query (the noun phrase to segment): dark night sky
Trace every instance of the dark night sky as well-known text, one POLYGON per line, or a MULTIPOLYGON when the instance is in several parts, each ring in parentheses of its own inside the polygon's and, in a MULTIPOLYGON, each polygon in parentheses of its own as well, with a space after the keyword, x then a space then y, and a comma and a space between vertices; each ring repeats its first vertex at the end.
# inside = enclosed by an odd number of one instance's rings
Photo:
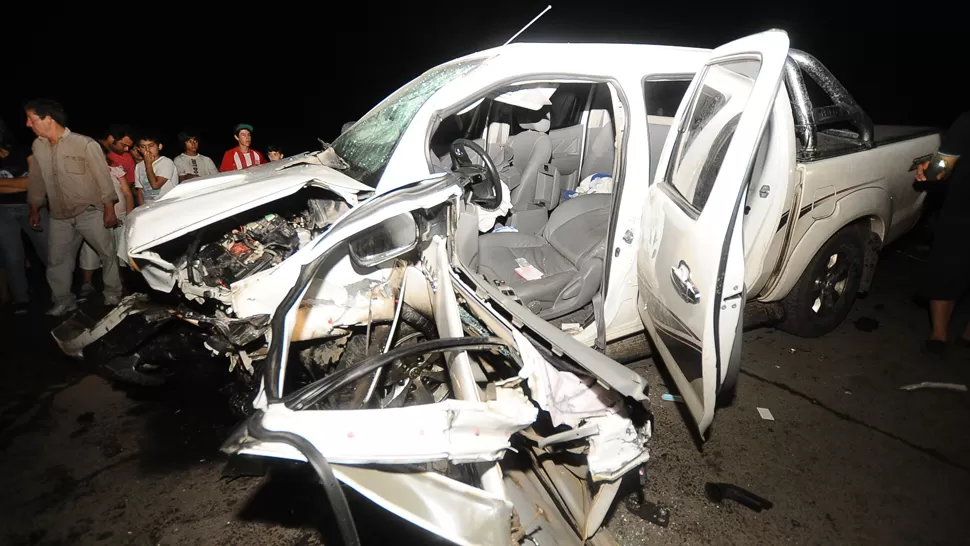
MULTIPOLYGON (((10 127, 23 126, 22 102, 41 95, 60 100, 67 107, 71 129, 97 137, 108 123, 121 122, 155 130, 167 140, 166 156, 178 155, 175 134, 186 125, 202 131, 202 152, 218 160, 224 150, 234 145, 230 128, 240 120, 256 126, 254 146, 262 150, 271 142, 283 143, 288 154, 317 148, 316 137, 333 140, 343 122, 358 118, 389 93, 430 67, 467 53, 501 44, 551 2, 547 0, 510 2, 398 2, 386 8, 359 2, 294 5, 274 1, 269 8, 262 4, 222 3, 211 8, 202 3, 150 3, 151 11, 124 11, 125 21, 108 19, 122 14, 124 8, 93 20, 85 11, 98 8, 93 4, 21 20, 18 27, 30 41, 8 38, 0 114, 10 127)), ((848 3, 810 2, 819 8, 796 10, 797 2, 760 4, 732 2, 654 2, 552 1, 553 8, 517 41, 633 42, 710 47, 771 27, 788 30, 793 46, 814 54, 842 81, 875 122, 947 126, 956 114, 968 108, 965 86, 946 82, 946 71, 966 66, 966 28, 950 7, 929 2, 910 3, 903 12, 886 4, 854 7, 848 3)), ((33 137, 25 127, 16 134, 25 143, 33 137)))

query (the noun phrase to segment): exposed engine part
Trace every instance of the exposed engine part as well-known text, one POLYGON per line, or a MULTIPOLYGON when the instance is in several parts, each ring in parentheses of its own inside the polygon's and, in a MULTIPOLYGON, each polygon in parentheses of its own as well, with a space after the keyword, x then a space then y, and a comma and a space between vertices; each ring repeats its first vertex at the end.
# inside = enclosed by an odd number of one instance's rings
MULTIPOLYGON (((444 363, 440 354, 433 354, 427 359, 420 355, 398 360, 389 365, 379 382, 378 395, 369 403, 364 403, 366 393, 375 374, 369 374, 354 383, 337 390, 332 397, 321 402, 321 407, 328 409, 358 409, 366 407, 400 407, 406 405, 440 402, 449 395, 450 389, 444 363)), ((324 341, 302 350, 297 354, 312 382, 354 367, 360 362, 379 353, 386 341, 389 325, 385 323, 375 323, 371 332, 370 351, 366 346, 367 335, 361 331, 324 341)), ((409 305, 404 304, 401 311, 400 320, 391 348, 395 348, 437 338, 437 332, 433 322, 409 305)))
POLYGON ((251 220, 224 234, 216 240, 198 246, 198 251, 190 247, 187 257, 190 279, 210 287, 227 287, 237 281, 275 266, 290 256, 331 225, 338 217, 349 209, 347 202, 331 199, 304 199, 301 205, 289 211, 284 210, 281 204, 277 203, 278 212, 270 212, 260 216, 250 216, 251 220))
POLYGON ((178 314, 183 320, 196 325, 207 325, 211 327, 215 334, 222 338, 229 350, 235 347, 242 348, 263 337, 268 328, 270 320, 268 315, 255 315, 241 319, 223 316, 208 316, 190 309, 184 305, 178 307, 178 314))
MULTIPOLYGON (((380 401, 380 408, 398 407, 413 404, 425 404, 441 402, 450 394, 449 381, 441 354, 432 354, 427 360, 420 356, 415 359, 404 359, 391 364, 383 382, 385 394, 380 401)), ((402 337, 395 343, 394 348, 427 340, 420 331, 402 337)))

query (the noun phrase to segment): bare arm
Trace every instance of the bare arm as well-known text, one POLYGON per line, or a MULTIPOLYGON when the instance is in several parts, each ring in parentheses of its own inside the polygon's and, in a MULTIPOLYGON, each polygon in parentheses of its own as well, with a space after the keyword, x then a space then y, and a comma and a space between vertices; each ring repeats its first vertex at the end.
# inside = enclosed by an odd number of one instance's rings
POLYGON ((125 207, 126 213, 131 213, 134 207, 134 197, 132 193, 131 186, 127 182, 123 176, 120 185, 122 195, 125 203, 125 207))
POLYGON ((0 193, 15 193, 28 191, 28 177, 18 177, 16 178, 4 178, 0 179, 0 193))
POLYGON ((150 184, 153 189, 160 189, 169 179, 162 176, 156 175, 153 163, 155 158, 152 158, 152 162, 146 159, 145 164, 146 174, 150 184))

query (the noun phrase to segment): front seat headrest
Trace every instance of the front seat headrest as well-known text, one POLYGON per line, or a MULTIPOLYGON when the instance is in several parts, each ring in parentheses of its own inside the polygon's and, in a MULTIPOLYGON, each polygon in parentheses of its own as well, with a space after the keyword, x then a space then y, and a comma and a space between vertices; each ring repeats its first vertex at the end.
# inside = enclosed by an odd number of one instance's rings
POLYGON ((525 130, 531 130, 540 132, 545 133, 549 130, 551 125, 550 114, 547 113, 545 117, 539 121, 528 123, 519 123, 520 127, 525 130))

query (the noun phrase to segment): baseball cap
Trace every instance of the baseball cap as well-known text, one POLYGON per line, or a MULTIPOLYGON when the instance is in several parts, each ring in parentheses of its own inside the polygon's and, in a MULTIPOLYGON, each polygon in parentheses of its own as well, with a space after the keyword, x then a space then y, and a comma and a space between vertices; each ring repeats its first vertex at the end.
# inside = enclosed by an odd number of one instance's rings
POLYGON ((241 123, 235 126, 234 130, 234 134, 238 134, 241 130, 247 130, 251 132, 251 133, 254 132, 253 126, 249 124, 241 123))

